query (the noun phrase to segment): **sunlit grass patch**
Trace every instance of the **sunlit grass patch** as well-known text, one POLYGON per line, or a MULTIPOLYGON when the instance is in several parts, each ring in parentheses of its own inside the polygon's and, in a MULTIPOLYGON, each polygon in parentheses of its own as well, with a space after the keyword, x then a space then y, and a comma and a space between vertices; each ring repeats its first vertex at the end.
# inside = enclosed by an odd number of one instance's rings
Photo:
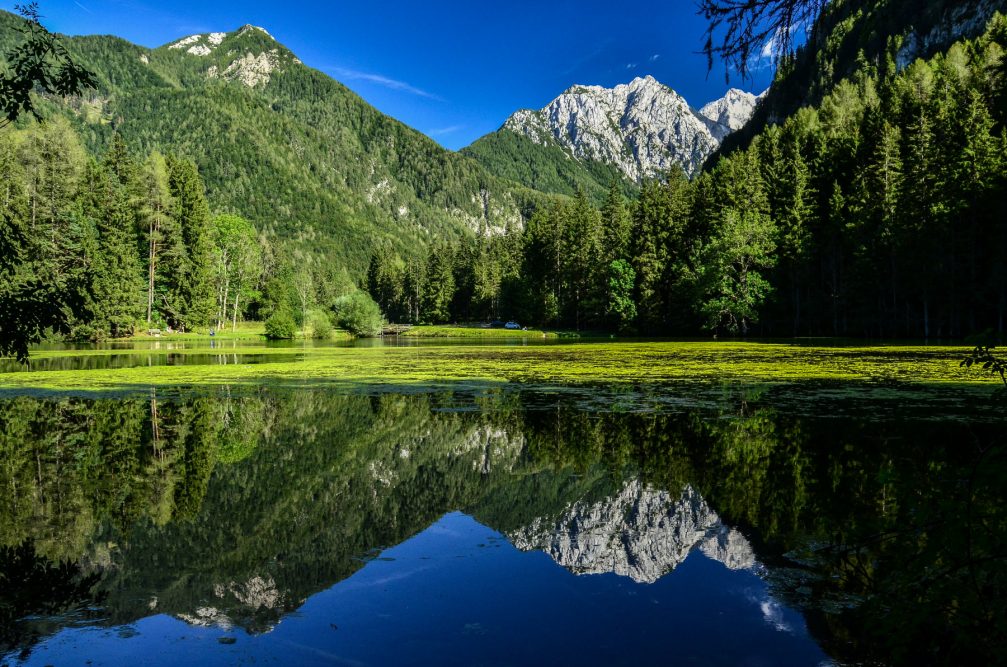
POLYGON ((406 330, 399 335, 412 338, 466 338, 489 339, 503 338, 510 339, 533 339, 556 338, 560 335, 555 332, 548 332, 534 329, 524 330, 512 330, 500 328, 487 328, 468 326, 434 325, 417 325, 406 330))

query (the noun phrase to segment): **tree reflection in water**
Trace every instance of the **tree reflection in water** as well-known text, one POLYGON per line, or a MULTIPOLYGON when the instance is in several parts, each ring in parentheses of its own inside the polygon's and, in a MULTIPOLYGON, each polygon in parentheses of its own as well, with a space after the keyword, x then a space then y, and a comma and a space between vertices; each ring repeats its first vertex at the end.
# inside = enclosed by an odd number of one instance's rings
POLYGON ((573 572, 619 572, 640 581, 653 581, 670 571, 695 547, 733 568, 756 567, 777 597, 802 610, 816 639, 835 659, 962 664, 997 660, 1006 635, 1005 462, 995 423, 871 416, 856 410, 829 411, 843 416, 806 417, 787 414, 759 396, 725 396, 718 410, 598 412, 573 399, 513 390, 478 394, 342 395, 321 390, 221 391, 107 399, 17 397, 0 401, 0 651, 16 655, 69 623, 121 624, 161 612, 198 624, 235 624, 256 633, 266 631, 310 596, 355 573, 375 550, 404 541, 452 510, 463 510, 524 549, 541 549, 573 572))

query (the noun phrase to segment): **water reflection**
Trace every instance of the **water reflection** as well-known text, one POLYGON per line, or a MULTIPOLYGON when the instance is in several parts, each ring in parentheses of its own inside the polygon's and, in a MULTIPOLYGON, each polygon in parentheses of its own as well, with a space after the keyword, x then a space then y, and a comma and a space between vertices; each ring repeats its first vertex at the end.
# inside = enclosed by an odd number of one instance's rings
POLYGON ((751 545, 742 534, 723 525, 719 518, 693 487, 687 485, 679 495, 650 488, 637 479, 628 481, 612 496, 596 502, 578 501, 565 508, 558 518, 537 517, 527 526, 511 532, 508 536, 517 548, 527 551, 535 549, 545 552, 558 564, 577 574, 615 573, 641 583, 653 583, 676 568, 697 548, 705 555, 731 569, 755 569, 756 561, 751 545))
MULTIPOLYGON (((702 663, 730 662, 750 650, 771 662, 805 664, 823 649, 837 661, 994 662, 1005 636, 1004 461, 996 424, 871 417, 863 413, 836 418, 787 415, 754 397, 725 397, 718 409, 610 414, 584 410, 572 399, 528 392, 416 395, 339 395, 320 390, 162 394, 127 399, 19 398, 0 401, 0 649, 7 661, 80 661, 81 641, 96 664, 121 649, 123 628, 154 628, 166 643, 197 632, 240 633, 252 656, 285 655, 274 639, 285 626, 306 633, 287 640, 377 663, 405 661, 362 639, 382 632, 414 638, 413 653, 437 646, 533 645, 550 654, 545 637, 590 622, 581 608, 586 602, 620 631, 586 633, 583 662, 603 664, 653 659, 665 646, 659 637, 709 636, 707 648, 691 648, 702 663), (309 629, 324 619, 310 610, 328 600, 353 600, 355 638, 314 645, 309 629), (405 608, 459 619, 458 628, 432 628, 402 615, 405 608), (501 611, 471 599, 471 590, 493 589, 501 611), (118 628, 96 644, 79 633, 95 628, 118 628), (454 542, 443 531, 479 537, 454 542), (739 629, 735 639, 718 635, 725 627, 739 629)), ((214 641, 187 648, 192 662, 220 661, 224 645, 214 641)), ((323 616, 346 614, 330 604, 323 616)))

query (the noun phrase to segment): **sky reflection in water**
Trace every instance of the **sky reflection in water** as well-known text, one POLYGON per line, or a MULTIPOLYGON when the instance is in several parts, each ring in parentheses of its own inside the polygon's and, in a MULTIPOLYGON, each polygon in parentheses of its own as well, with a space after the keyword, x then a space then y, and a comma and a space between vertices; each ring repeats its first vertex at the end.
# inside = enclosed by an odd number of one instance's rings
POLYGON ((252 635, 224 624, 201 628, 161 614, 128 625, 105 629, 65 629, 36 648, 24 665, 149 664, 525 665, 542 663, 592 665, 687 664, 722 665, 814 665, 828 662, 826 656, 808 635, 800 614, 774 601, 761 578, 750 569, 731 570, 696 550, 675 570, 651 585, 613 574, 573 576, 540 551, 520 552, 504 536, 455 511, 406 542, 386 550, 351 577, 314 596, 267 633, 252 635))

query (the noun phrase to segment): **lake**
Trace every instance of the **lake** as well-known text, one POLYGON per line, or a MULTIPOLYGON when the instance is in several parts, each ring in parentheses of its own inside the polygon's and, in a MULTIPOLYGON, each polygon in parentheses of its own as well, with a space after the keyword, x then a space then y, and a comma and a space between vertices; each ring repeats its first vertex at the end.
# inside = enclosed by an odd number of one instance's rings
POLYGON ((0 377, 0 665, 262 664, 441 665, 693 665, 990 664, 1001 660, 1007 634, 1007 462, 1004 449, 1007 414, 991 380, 958 370, 957 349, 728 343, 621 343, 527 345, 443 344, 393 347, 154 344, 131 347, 39 350, 27 371, 8 364, 0 377))

